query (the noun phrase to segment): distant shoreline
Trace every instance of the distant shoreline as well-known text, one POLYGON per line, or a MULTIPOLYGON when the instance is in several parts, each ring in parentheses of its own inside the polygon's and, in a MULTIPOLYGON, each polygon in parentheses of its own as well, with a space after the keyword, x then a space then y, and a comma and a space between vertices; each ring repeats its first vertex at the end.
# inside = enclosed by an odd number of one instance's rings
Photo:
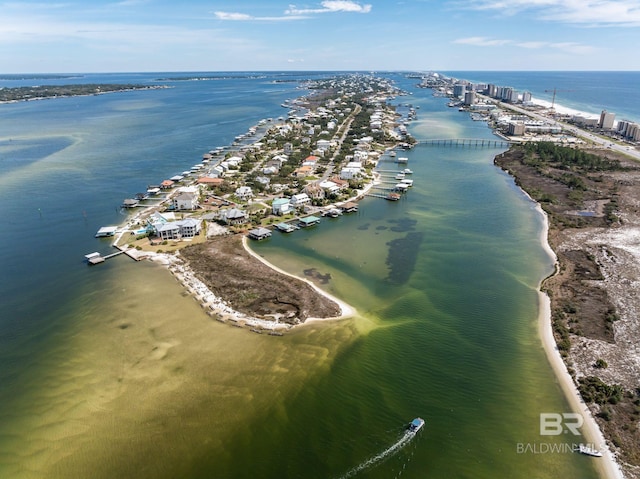
POLYGON ((162 85, 139 85, 99 84, 85 84, 83 85, 42 86, 28 87, 20 87, 0 88, 0 104, 5 104, 32 101, 77 97, 78 96, 94 96, 103 94, 145 90, 152 90, 170 88, 170 86, 162 85))

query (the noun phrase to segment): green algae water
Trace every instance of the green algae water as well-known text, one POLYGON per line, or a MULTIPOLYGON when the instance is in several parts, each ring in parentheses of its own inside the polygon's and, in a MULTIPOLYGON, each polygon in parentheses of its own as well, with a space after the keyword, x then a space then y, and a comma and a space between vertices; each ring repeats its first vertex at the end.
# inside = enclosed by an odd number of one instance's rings
MULTIPOLYGON (((0 423, 0 478, 347 478, 508 478, 597 477, 590 458, 566 452, 534 453, 519 446, 567 443, 567 437, 540 436, 539 413, 569 410, 545 357, 537 333, 537 284, 553 267, 539 242, 543 219, 510 178, 492 165, 497 149, 441 148, 423 145, 401 154, 408 157, 415 185, 398 203, 370 197, 360 203, 359 213, 321 221, 319 226, 251 244, 257 253, 300 277, 317 273, 330 280, 320 286, 358 308, 357 317, 339 321, 313 321, 281 337, 261 336, 213 321, 162 266, 118 257, 89 270, 78 260, 95 241, 74 243, 70 256, 78 261, 64 270, 69 240, 52 234, 56 226, 47 207, 33 222, 58 239, 45 243, 54 260, 48 271, 33 270, 34 291, 20 294, 19 262, 5 263, 13 274, 11 310, 16 325, 3 333, 0 423), (406 425, 416 416, 427 422, 416 436, 406 439, 406 425)), ((485 125, 474 122, 423 91, 415 89, 411 102, 422 107, 411 129, 416 138, 491 137, 485 125)), ((162 94, 184 100, 178 86, 175 91, 146 92, 143 111, 151 110, 150 122, 157 126, 162 94)), ((87 218, 66 211, 61 224, 93 236, 92 207, 87 205, 87 218)), ((45 172, 61 182, 76 171, 58 160, 45 172)), ((80 158, 73 164, 82 179, 103 178, 80 158)), ((23 169, 12 166, 15 175, 28 175, 23 169)), ((113 111, 131 111, 124 103, 113 111)), ((198 129, 181 127, 181 135, 198 129)), ((78 102, 108 101, 90 98, 78 102)), ((398 168, 390 161, 383 168, 398 168)), ((47 191, 48 199, 60 193, 47 191)))

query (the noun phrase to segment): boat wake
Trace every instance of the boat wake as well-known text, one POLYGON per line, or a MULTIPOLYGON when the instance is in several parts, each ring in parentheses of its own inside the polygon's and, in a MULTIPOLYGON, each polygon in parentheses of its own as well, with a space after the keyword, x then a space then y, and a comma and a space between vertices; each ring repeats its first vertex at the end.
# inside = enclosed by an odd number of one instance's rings
POLYGON ((377 464, 396 453, 408 444, 416 435, 417 431, 409 430, 404 432, 402 437, 392 445, 383 451, 368 459, 350 470, 338 479, 347 479, 353 477, 360 472, 377 464))

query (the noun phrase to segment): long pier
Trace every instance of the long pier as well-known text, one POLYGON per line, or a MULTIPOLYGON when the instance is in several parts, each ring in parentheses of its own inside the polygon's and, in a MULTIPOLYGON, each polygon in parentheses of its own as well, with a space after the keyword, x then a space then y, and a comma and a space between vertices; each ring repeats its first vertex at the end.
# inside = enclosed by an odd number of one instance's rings
POLYGON ((470 138, 449 138, 447 139, 436 139, 422 140, 417 142, 417 144, 430 146, 453 147, 491 148, 508 148, 512 143, 503 139, 492 139, 470 138))

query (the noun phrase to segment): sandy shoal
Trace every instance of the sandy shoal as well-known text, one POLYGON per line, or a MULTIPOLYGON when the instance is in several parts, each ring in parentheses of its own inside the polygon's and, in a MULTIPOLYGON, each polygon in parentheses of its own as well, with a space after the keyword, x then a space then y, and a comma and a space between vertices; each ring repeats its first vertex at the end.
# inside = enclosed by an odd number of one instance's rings
POLYGON ((320 288, 308 279, 299 277, 288 272, 274 265, 256 253, 248 246, 247 238, 246 235, 243 239, 243 245, 246 251, 259 261, 276 271, 287 276, 303 281, 312 287, 315 291, 339 305, 341 312, 340 316, 327 318, 307 318, 305 322, 317 320, 334 319, 341 319, 354 316, 356 314, 356 310, 350 305, 320 288))

